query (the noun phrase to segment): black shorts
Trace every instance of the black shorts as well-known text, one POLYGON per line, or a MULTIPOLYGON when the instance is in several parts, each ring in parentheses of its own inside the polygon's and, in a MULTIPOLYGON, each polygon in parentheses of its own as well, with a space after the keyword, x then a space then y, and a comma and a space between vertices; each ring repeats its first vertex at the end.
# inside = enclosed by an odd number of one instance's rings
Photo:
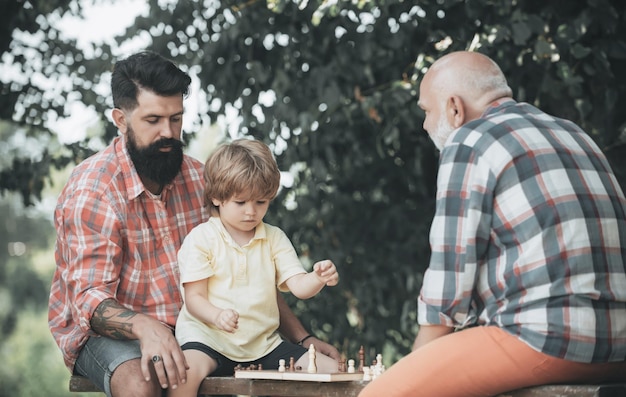
POLYGON ((284 359, 287 364, 292 356, 295 362, 309 350, 299 345, 283 341, 280 345, 271 352, 265 356, 255 360, 244 362, 237 362, 230 359, 210 347, 198 342, 188 342, 181 346, 182 350, 197 350, 206 354, 217 361, 217 369, 208 376, 230 376, 234 374, 234 369, 237 365, 248 366, 253 364, 256 365, 262 364, 263 369, 278 369, 279 359, 284 359))

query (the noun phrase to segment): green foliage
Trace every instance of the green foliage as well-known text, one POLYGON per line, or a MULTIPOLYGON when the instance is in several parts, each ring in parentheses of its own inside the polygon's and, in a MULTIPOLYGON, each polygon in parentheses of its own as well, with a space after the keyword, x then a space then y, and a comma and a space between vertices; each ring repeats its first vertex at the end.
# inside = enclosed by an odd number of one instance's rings
POLYGON ((51 275, 54 267, 52 247, 53 229, 49 218, 33 208, 23 208, 16 194, 0 202, 0 283, 0 360, 3 364, 0 368, 0 396, 23 397, 39 396, 44 392, 48 396, 69 396, 68 388, 69 374, 63 363, 62 356, 51 336, 47 324, 47 305, 51 275))
MULTIPOLYGON (((26 1, 4 1, 0 18, 0 56, 5 67, 0 84, 0 120, 10 127, 2 127, 2 138, 8 134, 17 131, 46 142, 56 140, 56 136, 49 130, 49 122, 70 114, 68 104, 75 100, 81 100, 88 104, 95 104, 103 100, 93 89, 104 72, 110 69, 110 48, 104 44, 95 50, 91 58, 87 59, 84 52, 77 49, 76 41, 64 39, 62 33, 50 22, 57 21, 64 14, 81 16, 81 4, 74 0, 30 0, 26 1)), ((93 151, 84 143, 69 145, 65 151, 44 150, 35 161, 27 155, 12 158, 11 166, 0 167, 0 193, 15 191, 21 193, 24 203, 33 204, 33 199, 39 200, 51 169, 61 169, 70 162, 80 161, 93 151)))
MULTIPOLYGON (((19 206, 0 201, 0 244, 0 297, 0 340, 12 333, 20 314, 27 309, 34 309, 41 310, 46 308, 49 288, 49 279, 50 273, 40 274, 34 268, 31 257, 32 253, 49 247, 53 233, 53 228, 49 221, 40 219, 21 212, 19 206)), ((54 261, 50 257, 50 262, 54 261)))
POLYGON ((47 310, 33 311, 29 310, 20 315, 20 319, 15 333, 0 344, 0 358, 3 364, 0 368, 0 397, 30 397, 44 395, 51 397, 82 397, 90 397, 104 396, 104 394, 84 393, 70 393, 68 389, 70 375, 62 363, 62 357, 48 330, 47 323, 47 310))
MULTIPOLYGON (((620 111, 626 104, 626 13, 621 0, 425 0, 418 2, 396 0, 328 1, 324 0, 164 1, 148 0, 149 14, 139 17, 118 42, 140 34, 151 38, 149 48, 168 56, 194 71, 208 100, 201 119, 214 121, 229 109, 235 109, 241 118, 230 120, 240 135, 252 135, 274 146, 281 169, 292 172, 294 184, 282 190, 266 220, 285 229, 302 255, 312 261, 329 257, 339 265, 341 284, 304 303, 292 301, 301 319, 317 333, 353 356, 361 343, 370 349, 368 356, 384 349, 388 361, 408 352, 416 331, 415 308, 423 272, 429 262, 428 231, 433 209, 437 154, 422 128, 422 114, 416 106, 419 82, 428 65, 445 52, 471 48, 492 56, 502 67, 517 98, 581 124, 609 154, 620 175, 625 175, 623 146, 626 112, 620 111)), ((74 84, 51 99, 33 81, 2 83, 2 118, 27 129, 29 136, 45 136, 48 113, 63 114, 67 98, 78 98, 103 114, 109 100, 92 89, 106 78, 113 56, 108 46, 94 46, 91 56, 60 39, 38 14, 50 16, 80 10, 73 1, 57 2, 45 8, 19 9, 27 32, 41 30, 50 44, 28 53, 41 59, 42 70, 35 70, 22 48, 28 46, 14 34, 12 51, 4 48, 25 77, 44 70, 51 76, 69 76, 74 84)), ((49 167, 61 167, 68 161, 77 161, 90 153, 89 142, 78 142, 64 151, 49 151, 35 161, 17 157, 13 179, 0 179, 0 190, 21 191, 27 201, 39 193, 49 167)), ((106 123, 105 141, 116 135, 112 123, 106 123)))

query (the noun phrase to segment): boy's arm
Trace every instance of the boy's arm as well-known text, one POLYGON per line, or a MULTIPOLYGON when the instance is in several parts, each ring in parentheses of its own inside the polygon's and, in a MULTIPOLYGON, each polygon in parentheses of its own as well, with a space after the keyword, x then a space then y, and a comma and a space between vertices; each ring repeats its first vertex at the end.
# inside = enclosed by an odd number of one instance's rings
POLYGON ((239 315, 234 309, 222 309, 212 304, 208 299, 208 278, 196 281, 184 283, 184 297, 185 305, 190 314, 199 320, 207 324, 211 324, 222 330, 229 332, 235 332, 238 326, 238 319, 239 315))
POLYGON ((285 283, 291 292, 297 297, 301 299, 307 299, 312 297, 319 293, 324 286, 333 286, 337 284, 339 280, 339 277, 335 266, 331 260, 324 260, 314 264, 312 272, 304 274, 298 274, 287 279, 285 283))
POLYGON ((318 279, 314 272, 309 273, 303 273, 292 276, 285 282, 290 292, 299 299, 307 299, 312 297, 321 291, 325 284, 318 279))

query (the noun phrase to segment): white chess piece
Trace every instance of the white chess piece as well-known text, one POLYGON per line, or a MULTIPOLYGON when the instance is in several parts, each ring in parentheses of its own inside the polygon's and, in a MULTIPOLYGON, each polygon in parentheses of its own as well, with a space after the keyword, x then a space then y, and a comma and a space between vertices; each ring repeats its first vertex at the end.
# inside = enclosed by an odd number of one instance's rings
POLYGON ((382 355, 380 354, 379 353, 376 357, 376 363, 374 371, 375 371, 375 375, 376 377, 380 375, 384 372, 384 367, 382 361, 382 355))
POLYGON ((285 372, 286 368, 285 365, 285 361, 284 359, 280 359, 279 361, 279 365, 278 370, 280 372, 285 372))
POLYGON ((309 363, 307 371, 309 373, 317 373, 316 360, 316 355, 315 346, 312 344, 310 344, 308 353, 309 357, 309 363))
POLYGON ((363 370, 363 381, 368 381, 372 380, 370 373, 370 368, 368 367, 364 367, 363 370))
POLYGON ((355 360, 351 359, 349 359, 348 362, 348 367, 347 372, 350 373, 355 373, 355 360))

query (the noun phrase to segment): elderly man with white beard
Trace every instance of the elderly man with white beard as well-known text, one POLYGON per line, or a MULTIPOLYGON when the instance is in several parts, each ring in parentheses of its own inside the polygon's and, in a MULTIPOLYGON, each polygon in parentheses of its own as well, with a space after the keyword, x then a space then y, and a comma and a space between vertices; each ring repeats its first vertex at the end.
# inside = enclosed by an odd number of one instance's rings
POLYGON ((516 102, 500 68, 492 59, 475 52, 453 52, 433 63, 421 82, 419 105, 425 112, 424 128, 441 151, 438 175, 436 211, 430 233, 431 257, 418 300, 418 319, 420 328, 411 353, 392 366, 363 390, 359 397, 438 396, 491 396, 515 389, 541 384, 622 381, 626 378, 626 199, 605 157, 593 140, 574 123, 546 114, 530 104, 516 102))

